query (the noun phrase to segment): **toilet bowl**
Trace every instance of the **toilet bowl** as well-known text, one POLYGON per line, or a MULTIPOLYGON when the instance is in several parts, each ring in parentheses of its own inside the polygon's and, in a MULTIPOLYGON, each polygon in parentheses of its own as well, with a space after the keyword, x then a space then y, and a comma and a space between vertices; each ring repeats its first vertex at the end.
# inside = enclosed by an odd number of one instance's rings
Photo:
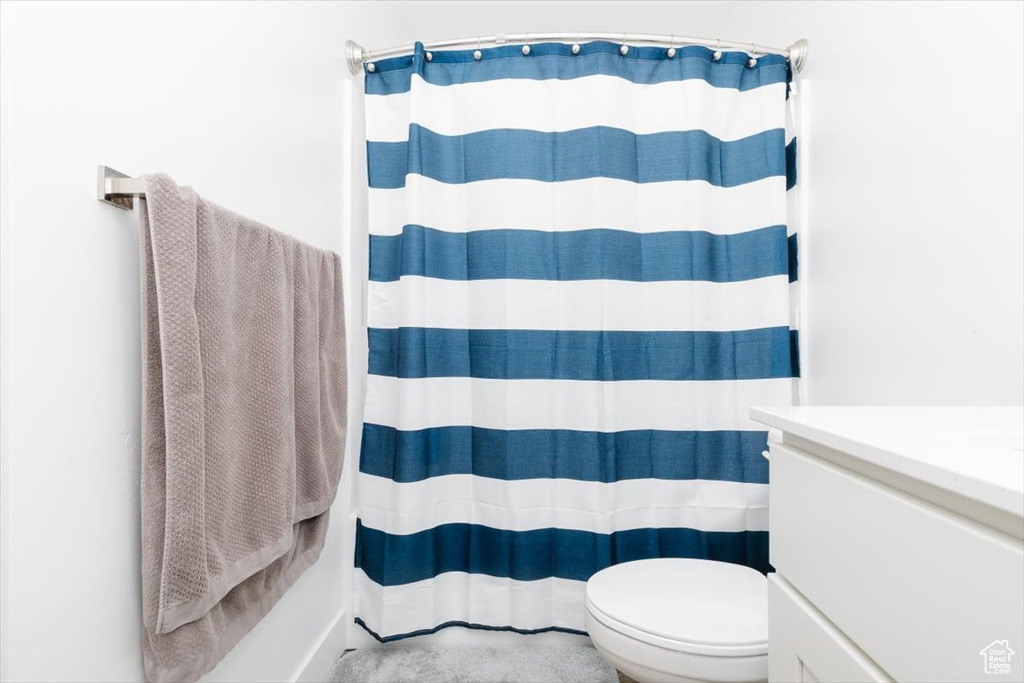
POLYGON ((612 566, 593 575, 586 585, 586 628, 596 648, 617 669, 641 683, 698 681, 728 683, 766 681, 768 673, 767 583, 764 576, 751 568, 728 563, 704 560, 664 558, 630 562, 612 566))

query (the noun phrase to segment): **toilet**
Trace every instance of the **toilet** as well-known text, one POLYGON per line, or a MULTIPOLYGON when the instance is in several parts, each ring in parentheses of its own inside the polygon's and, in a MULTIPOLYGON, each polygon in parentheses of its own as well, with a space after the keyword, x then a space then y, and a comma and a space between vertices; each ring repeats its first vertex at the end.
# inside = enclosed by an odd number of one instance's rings
POLYGON ((724 562, 692 559, 662 558, 629 562, 612 566, 593 575, 586 585, 586 628, 597 650, 617 669, 640 683, 685 682, 697 681, 731 683, 766 681, 768 676, 767 582, 765 576, 748 567, 724 562))

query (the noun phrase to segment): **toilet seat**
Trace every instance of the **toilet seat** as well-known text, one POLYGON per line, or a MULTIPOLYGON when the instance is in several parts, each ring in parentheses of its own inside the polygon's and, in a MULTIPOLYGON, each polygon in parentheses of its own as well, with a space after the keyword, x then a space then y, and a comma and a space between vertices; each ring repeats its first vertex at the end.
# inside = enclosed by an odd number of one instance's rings
POLYGON ((767 655, 768 646, 766 577, 746 566, 706 560, 661 558, 626 563, 607 568, 591 577, 586 589, 586 609, 593 618, 608 628, 632 639, 676 652, 715 657, 751 657, 767 655))

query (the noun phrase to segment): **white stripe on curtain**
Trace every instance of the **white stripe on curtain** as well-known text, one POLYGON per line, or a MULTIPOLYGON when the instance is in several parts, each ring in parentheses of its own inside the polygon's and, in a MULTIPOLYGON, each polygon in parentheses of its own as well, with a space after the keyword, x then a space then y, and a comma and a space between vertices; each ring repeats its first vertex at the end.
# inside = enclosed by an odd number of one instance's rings
POLYGON ((638 282, 607 280, 557 281, 539 280, 484 280, 464 281, 405 276, 396 282, 369 282, 368 326, 378 328, 423 327, 460 329, 609 330, 662 331, 732 331, 789 325, 788 276, 782 275, 737 282, 678 281, 638 282))
MULTIPOLYGON (((730 481, 635 479, 609 483, 558 479, 530 479, 511 481, 468 475, 448 475, 407 483, 397 483, 385 477, 365 476, 361 483, 364 500, 359 513, 364 524, 396 534, 412 534, 443 524, 468 521, 494 528, 521 531, 553 526, 605 534, 634 528, 678 526, 708 531, 768 531, 768 489, 766 485, 730 481), (551 508, 551 500, 559 501, 556 509, 551 508)), ((543 454, 523 453, 521 457, 543 457, 543 454)))
POLYGON ((363 621, 379 629, 381 634, 411 634, 433 630, 439 625, 457 622, 468 625, 502 625, 520 631, 537 631, 555 629, 584 633, 584 596, 585 582, 554 578, 526 581, 460 572, 450 572, 431 579, 402 585, 382 587, 357 568, 355 585, 358 596, 357 612, 363 621))
POLYGON ((435 377, 411 379, 368 375, 364 421, 408 431, 448 425, 467 425, 495 429, 560 429, 609 432, 631 430, 758 430, 761 426, 749 418, 749 405, 785 405, 789 403, 793 380, 788 378, 727 381, 669 381, 647 380, 630 381, 508 380, 459 377, 435 377))
POLYGON ((703 182, 671 181, 639 185, 630 181, 599 177, 554 183, 527 179, 507 178, 460 184, 449 184, 411 173, 404 188, 369 189, 370 233, 376 235, 398 235, 406 224, 421 225, 451 232, 466 232, 496 229, 563 231, 602 228, 648 233, 678 230, 700 230, 716 234, 734 234, 768 226, 787 224, 786 177, 775 176, 733 187, 717 187, 703 182))
POLYGON ((701 129, 724 141, 741 139, 773 127, 784 128, 784 113, 777 105, 785 97, 786 83, 778 83, 745 91, 715 87, 700 79, 637 85, 613 76, 597 75, 567 80, 552 89, 550 82, 530 79, 487 81, 446 86, 430 84, 414 74, 410 92, 391 95, 367 95, 367 106, 382 114, 366 120, 367 138, 376 141, 403 141, 408 139, 408 123, 417 123, 441 135, 460 135, 494 129, 526 129, 540 131, 565 131, 594 126, 606 126, 625 129, 639 134, 701 129), (387 99, 381 107, 376 99, 387 99))

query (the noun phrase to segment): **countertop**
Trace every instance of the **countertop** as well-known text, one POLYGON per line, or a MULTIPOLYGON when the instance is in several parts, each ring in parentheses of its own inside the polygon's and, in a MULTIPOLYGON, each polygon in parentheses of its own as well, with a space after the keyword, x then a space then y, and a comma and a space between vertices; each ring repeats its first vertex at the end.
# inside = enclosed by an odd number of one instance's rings
POLYGON ((781 408, 751 408, 752 419, 794 436, 846 454, 870 464, 925 483, 1020 517, 1024 517, 1024 407, 822 407, 800 406, 781 408))

